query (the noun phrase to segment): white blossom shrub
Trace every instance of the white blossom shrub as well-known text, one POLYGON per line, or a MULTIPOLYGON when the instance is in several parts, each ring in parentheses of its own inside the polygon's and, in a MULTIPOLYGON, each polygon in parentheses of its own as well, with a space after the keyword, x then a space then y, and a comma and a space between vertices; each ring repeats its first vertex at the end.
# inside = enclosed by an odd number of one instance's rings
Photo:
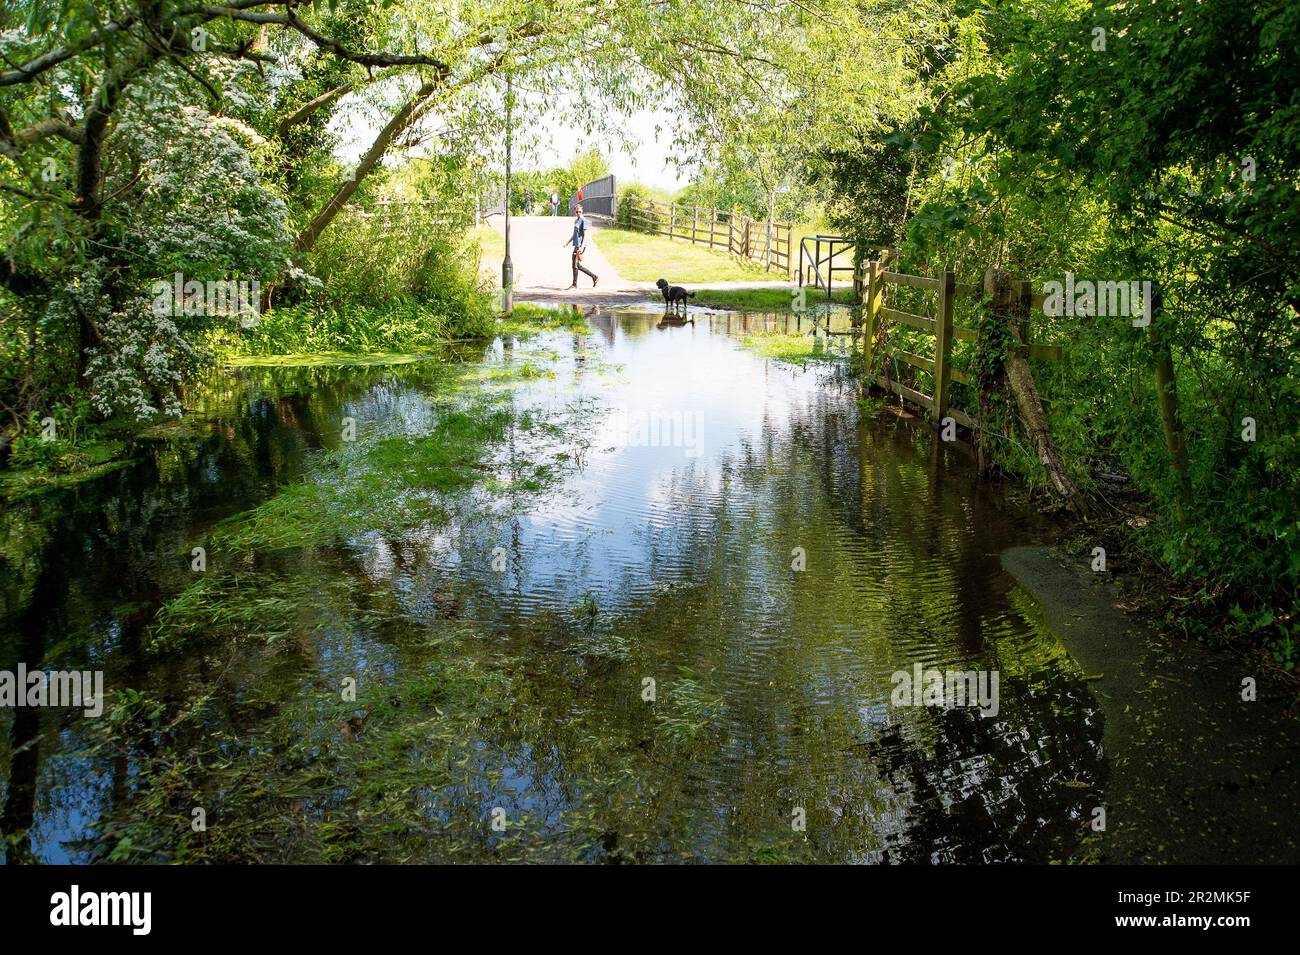
POLYGON ((228 116, 214 116, 198 106, 185 103, 164 77, 150 84, 124 113, 114 132, 113 146, 134 157, 143 176, 143 186, 119 216, 127 247, 150 278, 169 278, 175 270, 197 279, 269 277, 277 271, 290 241, 285 201, 263 182, 252 155, 270 148, 251 126, 228 116))
POLYGON ((213 115, 187 102, 166 77, 158 77, 136 91, 115 126, 110 144, 116 157, 130 156, 132 174, 140 178, 131 202, 115 207, 110 226, 116 251, 112 261, 97 259, 49 307, 51 321, 88 315, 99 334, 86 368, 93 408, 101 415, 146 418, 159 414, 179 415, 179 385, 208 359, 203 346, 210 330, 235 327, 237 316, 217 314, 156 314, 150 289, 155 281, 171 282, 177 272, 187 281, 271 279, 279 270, 289 244, 286 202, 262 180, 252 156, 267 146, 250 126, 230 117, 213 115))

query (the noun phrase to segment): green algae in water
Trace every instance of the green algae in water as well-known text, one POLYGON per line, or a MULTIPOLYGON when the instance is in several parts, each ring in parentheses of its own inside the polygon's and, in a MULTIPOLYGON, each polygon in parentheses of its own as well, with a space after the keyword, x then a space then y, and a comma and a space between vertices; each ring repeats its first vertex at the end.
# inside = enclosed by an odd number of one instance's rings
POLYGON ((6 469, 0 473, 0 496, 14 500, 52 490, 71 488, 97 479, 134 463, 134 459, 126 458, 126 443, 114 440, 101 440, 77 446, 51 465, 34 465, 6 469))
MULTIPOLYGON (((905 440, 824 441, 807 420, 853 422, 854 403, 831 404, 809 376, 763 365, 725 342, 709 356, 708 374, 737 388, 766 381, 794 412, 757 447, 682 466, 659 449, 629 473, 660 476, 653 482, 609 483, 608 459, 592 463, 597 482, 577 471, 582 433, 594 430, 581 401, 561 415, 527 409, 517 395, 543 395, 552 408, 570 399, 561 334, 534 351, 515 348, 463 373, 423 364, 357 369, 277 369, 249 402, 238 388, 262 378, 232 376, 231 405, 251 412, 223 423, 238 436, 273 421, 292 421, 302 466, 278 468, 285 441, 236 444, 234 452, 274 477, 270 498, 238 497, 240 513, 166 537, 169 561, 184 569, 192 545, 208 547, 207 576, 175 573, 165 611, 127 641, 158 638, 152 656, 108 718, 84 727, 95 745, 70 753, 62 771, 70 787, 105 780, 82 851, 92 860, 218 862, 609 861, 828 861, 928 854, 936 844, 958 859, 1023 838, 1020 821, 1056 812, 1060 799, 1048 799, 1077 707, 1058 695, 1023 709, 1006 700, 1007 723, 993 728, 963 713, 887 714, 872 707, 888 681, 870 665, 897 660, 899 643, 921 635, 946 649, 958 621, 998 629, 992 650, 964 630, 962 651, 990 661, 1018 652, 1020 635, 981 608, 988 539, 969 540, 966 509, 949 521, 928 494, 929 468, 905 440), (625 581, 602 576, 609 525, 578 526, 567 548, 540 538, 589 501, 627 505, 650 493, 666 505, 620 538, 633 552, 625 581), (924 567, 964 567, 971 582, 962 608, 943 574, 917 573, 915 528, 938 519, 924 567), (812 528, 810 576, 790 575, 788 538, 812 528), (986 775, 978 815, 962 815, 968 767, 986 775), (492 544, 522 539, 502 577, 486 571, 492 544), (857 467, 876 496, 860 504, 877 522, 858 531, 857 467), (338 439, 336 422, 354 411, 361 422, 355 443, 338 439), (1018 735, 1023 725, 1046 763, 1027 765, 1018 735), (808 833, 791 831, 790 806, 808 808, 808 833), (886 557, 890 588, 868 583, 886 557), (192 831, 194 807, 206 810, 207 831, 192 831), (916 631, 887 629, 908 610, 916 631), (657 678, 656 699, 642 697, 645 676, 657 678), (524 600, 543 605, 535 615, 519 612, 524 600), (707 493, 714 473, 727 493, 707 493)), ((679 365, 629 373, 632 388, 679 365)), ((1034 652, 1024 649, 1014 678, 1035 673, 1034 652)), ((712 409, 745 411, 731 390, 712 409)), ((209 479, 198 454, 192 489, 209 479)), ((46 763, 47 779, 59 778, 58 751, 46 763)), ((953 514, 973 499, 950 493, 953 514)), ((717 419, 744 436, 744 419, 717 419)), ((57 806, 57 782, 41 792, 57 806)))
POLYGON ((805 365, 811 362, 832 362, 846 359, 846 354, 833 345, 829 345, 824 337, 805 334, 789 334, 781 332, 769 332, 747 336, 742 339, 742 344, 762 357, 790 364, 805 365))
POLYGON ((528 303, 515 303, 510 315, 499 318, 496 327, 498 334, 509 335, 522 338, 529 338, 543 331, 564 330, 579 332, 590 330, 585 314, 578 306, 547 306, 528 303))
POLYGON ((221 363, 229 367, 269 368, 284 367, 369 367, 399 365, 442 360, 447 356, 445 350, 440 349, 432 352, 411 353, 397 352, 376 352, 356 353, 342 352, 292 353, 272 355, 249 355, 231 354, 224 357, 221 363))

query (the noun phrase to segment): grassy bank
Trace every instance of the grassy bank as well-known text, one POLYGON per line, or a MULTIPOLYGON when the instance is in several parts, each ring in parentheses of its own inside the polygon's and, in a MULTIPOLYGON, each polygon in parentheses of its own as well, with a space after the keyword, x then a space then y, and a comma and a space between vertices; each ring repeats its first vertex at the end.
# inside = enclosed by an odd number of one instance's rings
MULTIPOLYGON (((801 300, 798 287, 793 281, 789 287, 776 288, 714 289, 706 288, 697 290, 692 304, 723 309, 756 311, 772 313, 794 313, 797 304, 801 307, 811 307, 827 302, 825 294, 814 290, 805 290, 801 300)), ((830 301, 835 304, 847 306, 853 304, 854 298, 851 287, 835 291, 830 301)))
POLYGON ((762 266, 737 260, 723 252, 692 244, 687 241, 615 228, 598 228, 594 234, 594 240, 599 249, 623 278, 633 281, 654 281, 662 277, 675 284, 733 281, 758 281, 780 279, 780 275, 763 271, 762 266))
POLYGON ((493 302, 488 294, 467 291, 453 297, 426 299, 403 298, 371 305, 358 302, 302 302, 271 309, 254 327, 238 335, 227 335, 220 341, 222 358, 310 353, 374 354, 429 351, 449 341, 486 337, 494 332, 493 302))
POLYGON ((466 238, 478 251, 478 273, 482 281, 487 281, 492 288, 499 283, 501 262, 504 256, 504 235, 489 223, 480 223, 467 231, 466 238))

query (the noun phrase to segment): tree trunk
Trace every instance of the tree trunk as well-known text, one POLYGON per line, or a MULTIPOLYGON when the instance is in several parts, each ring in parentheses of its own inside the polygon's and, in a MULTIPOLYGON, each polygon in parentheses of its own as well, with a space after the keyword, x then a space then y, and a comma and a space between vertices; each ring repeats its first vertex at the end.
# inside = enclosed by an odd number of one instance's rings
POLYGON ((1155 379, 1165 442, 1175 477, 1175 504, 1179 522, 1185 522, 1187 505, 1190 495, 1189 467, 1185 438, 1178 406, 1176 380, 1171 351, 1159 333, 1161 307, 1153 301, 1151 322, 1148 327, 1153 355, 1155 379))
POLYGON ((381 160, 394 139, 420 117, 432 96, 439 89, 440 83, 426 80, 411 99, 407 101, 387 123, 358 164, 354 174, 341 185, 294 241, 294 251, 298 257, 312 249, 324 231, 343 208, 365 178, 381 160))
POLYGON ((1087 517, 1086 502, 1066 471, 1051 436, 1049 426, 1026 359, 1020 354, 1018 349, 1012 349, 1007 360, 1007 375, 1020 412, 1038 455, 1055 491, 1079 517, 1087 517))

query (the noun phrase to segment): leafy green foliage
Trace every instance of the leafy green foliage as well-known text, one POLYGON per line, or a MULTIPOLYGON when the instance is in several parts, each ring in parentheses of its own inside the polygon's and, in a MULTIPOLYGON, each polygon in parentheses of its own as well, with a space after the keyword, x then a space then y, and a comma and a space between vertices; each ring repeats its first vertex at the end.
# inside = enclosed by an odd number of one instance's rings
MULTIPOLYGON (((1066 361, 1034 368, 1058 445, 1077 480, 1104 499, 1094 472, 1120 471, 1156 515, 1136 536, 1146 553, 1169 569, 1193 598, 1184 605, 1233 633, 1272 644, 1284 665, 1292 666, 1300 579, 1300 404, 1300 295, 1300 127, 1295 82, 1300 9, 1289 3, 1060 3, 1000 3, 957 15, 921 70, 930 93, 915 115, 889 133, 868 134, 858 152, 823 150, 813 168, 837 190, 861 199, 831 209, 844 228, 867 239, 901 238, 903 271, 956 270, 960 281, 979 283, 986 268, 1001 267, 1038 285, 1073 274, 1082 279, 1151 282, 1155 298, 1152 328, 1134 327, 1128 316, 1033 315, 1035 341, 1065 345, 1066 361), (1154 377, 1153 334, 1172 355, 1189 468, 1182 480, 1167 449, 1154 377)), ((1011 440, 998 448, 1002 466, 1035 482, 1039 465, 1011 440)), ((959 404, 975 397, 959 386, 959 404)))

